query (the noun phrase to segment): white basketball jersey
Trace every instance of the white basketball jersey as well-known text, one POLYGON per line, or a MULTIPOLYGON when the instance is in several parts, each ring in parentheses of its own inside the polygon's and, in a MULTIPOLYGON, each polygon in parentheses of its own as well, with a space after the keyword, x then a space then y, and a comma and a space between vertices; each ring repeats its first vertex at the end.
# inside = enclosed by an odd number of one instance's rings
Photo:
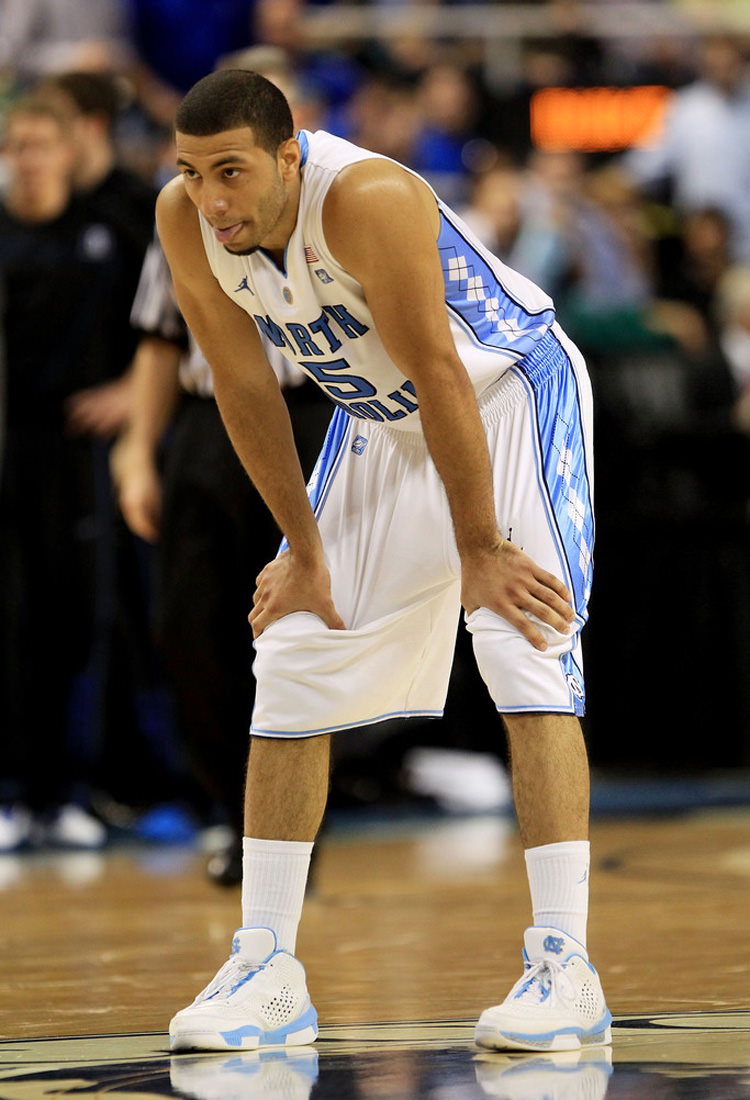
MULTIPOLYGON (((323 131, 301 131, 298 136, 302 148, 301 193, 297 222, 287 246, 283 272, 261 249, 249 256, 234 256, 223 248, 202 215, 200 221, 206 252, 212 271, 226 294, 253 317, 261 334, 321 386, 331 399, 354 417, 408 430, 421 430, 415 388, 386 352, 360 286, 336 261, 328 250, 322 226, 322 211, 327 192, 338 172, 350 164, 378 156, 323 131)), ((441 219, 438 246, 444 277, 446 307, 455 344, 477 394, 497 380, 510 366, 533 350, 555 320, 552 300, 529 280, 512 270, 485 249, 465 223, 436 197, 441 219)))

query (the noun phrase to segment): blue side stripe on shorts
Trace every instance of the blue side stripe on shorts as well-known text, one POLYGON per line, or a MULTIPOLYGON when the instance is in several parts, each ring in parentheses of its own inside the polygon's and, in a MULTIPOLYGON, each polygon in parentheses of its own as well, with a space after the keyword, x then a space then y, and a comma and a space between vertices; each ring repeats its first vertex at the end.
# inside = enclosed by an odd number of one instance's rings
POLYGON ((329 491, 337 468, 344 452, 344 445, 351 422, 351 418, 342 407, 337 406, 334 411, 321 451, 307 486, 308 495, 312 508, 316 515, 321 511, 329 491))
POLYGON ((587 467, 577 379, 568 354, 551 332, 533 353, 515 367, 526 379, 533 394, 538 435, 538 452, 542 466, 540 471, 550 509, 550 521, 557 528, 560 543, 565 555, 566 580, 574 596, 574 606, 582 621, 586 621, 593 571, 594 523, 591 489, 587 467), (554 377, 555 386, 545 384, 554 377))
MULTIPOLYGON (((325 437, 321 451, 307 485, 307 493, 315 515, 318 516, 324 504, 343 453, 347 434, 351 419, 342 407, 336 406, 325 437)), ((285 537, 281 542, 278 553, 281 553, 289 547, 285 537)))

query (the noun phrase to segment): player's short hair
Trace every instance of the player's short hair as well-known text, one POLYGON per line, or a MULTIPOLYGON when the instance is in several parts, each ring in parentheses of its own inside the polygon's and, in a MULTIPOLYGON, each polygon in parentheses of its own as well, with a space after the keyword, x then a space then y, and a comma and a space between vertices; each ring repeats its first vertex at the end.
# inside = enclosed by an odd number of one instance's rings
POLYGON ((175 128, 178 132, 197 137, 210 136, 227 130, 249 127, 253 132, 256 144, 271 154, 275 154, 280 144, 295 135, 290 107, 284 95, 275 84, 253 71, 238 69, 227 69, 214 72, 199 80, 184 97, 176 113, 175 128))

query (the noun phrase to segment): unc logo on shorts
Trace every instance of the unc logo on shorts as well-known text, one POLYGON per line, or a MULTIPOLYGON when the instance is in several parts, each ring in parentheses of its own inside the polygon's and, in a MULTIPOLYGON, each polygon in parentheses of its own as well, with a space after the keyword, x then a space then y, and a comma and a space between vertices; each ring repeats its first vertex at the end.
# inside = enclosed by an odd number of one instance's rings
POLYGON ((357 455, 361 455, 368 443, 368 439, 360 435, 357 435, 354 440, 351 446, 351 450, 357 455))
POLYGON ((548 935, 543 942, 543 949, 548 953, 558 955, 562 953, 564 946, 564 938, 548 935))

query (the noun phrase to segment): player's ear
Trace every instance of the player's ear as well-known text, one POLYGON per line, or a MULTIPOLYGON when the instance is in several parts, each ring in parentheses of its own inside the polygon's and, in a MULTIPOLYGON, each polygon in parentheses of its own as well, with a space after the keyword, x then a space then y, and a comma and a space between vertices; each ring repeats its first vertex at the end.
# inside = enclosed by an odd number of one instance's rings
POLYGON ((299 173, 301 158, 301 149, 298 140, 293 137, 281 143, 277 152, 277 161, 280 173, 283 179, 288 182, 299 173))

